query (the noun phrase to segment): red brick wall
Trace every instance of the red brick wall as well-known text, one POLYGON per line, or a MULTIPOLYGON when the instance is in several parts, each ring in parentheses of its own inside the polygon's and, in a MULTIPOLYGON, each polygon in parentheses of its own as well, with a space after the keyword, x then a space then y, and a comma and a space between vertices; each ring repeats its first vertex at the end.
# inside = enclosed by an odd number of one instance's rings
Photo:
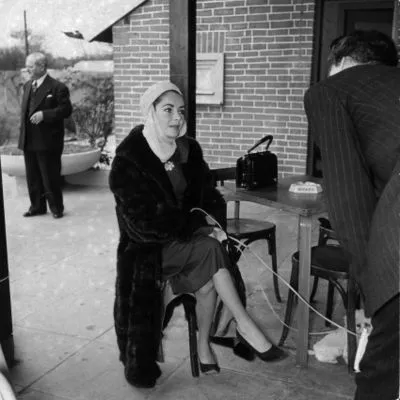
MULTIPOLYGON (((211 164, 232 164, 257 140, 268 133, 275 137, 271 149, 278 154, 280 174, 306 172, 307 125, 302 103, 303 95, 309 84, 310 77, 313 15, 314 0, 197 0, 197 52, 223 52, 225 56, 224 87, 224 101, 222 105, 197 105, 196 137, 203 147, 206 158, 211 164)), ((113 29, 114 39, 116 132, 118 140, 124 137, 134 125, 141 122, 138 104, 140 95, 152 82, 169 78, 168 0, 149 0, 136 10, 127 18, 117 23, 113 29)))

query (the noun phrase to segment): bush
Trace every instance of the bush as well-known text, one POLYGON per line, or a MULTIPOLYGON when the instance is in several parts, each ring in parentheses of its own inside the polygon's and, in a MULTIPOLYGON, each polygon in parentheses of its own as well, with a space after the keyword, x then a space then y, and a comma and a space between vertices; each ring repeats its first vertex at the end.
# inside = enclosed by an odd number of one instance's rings
POLYGON ((8 142, 10 138, 12 130, 12 125, 10 121, 10 118, 5 114, 0 114, 0 146, 1 146, 8 142))
POLYGON ((25 54, 20 48, 16 47, 12 47, 10 48, 0 48, 0 70, 15 71, 20 69, 25 66, 25 54))
POLYGON ((64 76, 63 80, 77 99, 73 103, 73 112, 72 116, 77 128, 77 137, 81 139, 87 139, 92 148, 97 146, 103 149, 107 142, 108 137, 112 134, 114 122, 114 97, 112 76, 101 74, 91 74, 79 72, 73 72, 64 76))

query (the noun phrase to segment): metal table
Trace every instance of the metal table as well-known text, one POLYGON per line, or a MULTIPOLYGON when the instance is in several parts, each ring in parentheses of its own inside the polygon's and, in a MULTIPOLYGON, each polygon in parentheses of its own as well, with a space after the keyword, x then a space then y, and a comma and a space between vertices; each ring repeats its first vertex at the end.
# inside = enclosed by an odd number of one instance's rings
MULTIPOLYGON (((310 276, 312 220, 314 216, 324 213, 326 209, 323 193, 315 194, 294 194, 288 190, 291 184, 298 181, 309 181, 320 183, 321 179, 303 175, 296 175, 279 180, 278 185, 251 191, 239 188, 232 182, 226 182, 221 192, 227 200, 240 201, 246 201, 263 205, 298 215, 298 248, 300 253, 299 268, 299 293, 305 299, 309 299, 310 289, 310 276)), ((299 301, 297 310, 298 329, 296 359, 296 363, 301 366, 307 366, 308 360, 309 309, 305 303, 299 301)))

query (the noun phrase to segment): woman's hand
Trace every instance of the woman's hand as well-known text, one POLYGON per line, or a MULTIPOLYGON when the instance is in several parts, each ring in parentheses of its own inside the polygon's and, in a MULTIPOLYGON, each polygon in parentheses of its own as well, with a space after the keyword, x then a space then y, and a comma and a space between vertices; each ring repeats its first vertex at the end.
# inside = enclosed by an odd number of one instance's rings
POLYGON ((209 235, 209 236, 214 238, 218 240, 218 241, 222 243, 225 240, 227 240, 227 236, 225 232, 219 228, 218 227, 214 227, 212 232, 209 235))

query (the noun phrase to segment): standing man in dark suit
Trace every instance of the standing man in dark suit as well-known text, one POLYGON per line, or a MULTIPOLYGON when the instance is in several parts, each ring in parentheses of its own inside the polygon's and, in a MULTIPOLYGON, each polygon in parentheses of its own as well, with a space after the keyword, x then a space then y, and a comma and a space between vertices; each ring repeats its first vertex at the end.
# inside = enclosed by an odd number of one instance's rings
POLYGON ((329 77, 311 87, 306 93, 304 103, 312 135, 321 150, 322 167, 329 217, 342 245, 348 252, 352 265, 352 273, 360 288, 367 316, 371 316, 373 329, 359 367, 360 372, 356 373, 356 400, 394 400, 399 396, 399 305, 400 231, 400 69, 396 68, 398 61, 396 46, 388 36, 376 31, 357 31, 349 35, 337 39, 332 43, 329 59, 331 65, 329 77))
POLYGON ((64 209, 62 192, 61 167, 61 159, 64 143, 64 119, 71 115, 72 111, 68 88, 62 83, 50 77, 47 73, 47 63, 45 55, 41 53, 31 53, 26 60, 26 67, 31 79, 25 84, 22 103, 20 134, 18 146, 24 153, 27 183, 31 205, 28 211, 24 213, 24 217, 46 214, 46 199, 54 218, 62 218, 64 209))

